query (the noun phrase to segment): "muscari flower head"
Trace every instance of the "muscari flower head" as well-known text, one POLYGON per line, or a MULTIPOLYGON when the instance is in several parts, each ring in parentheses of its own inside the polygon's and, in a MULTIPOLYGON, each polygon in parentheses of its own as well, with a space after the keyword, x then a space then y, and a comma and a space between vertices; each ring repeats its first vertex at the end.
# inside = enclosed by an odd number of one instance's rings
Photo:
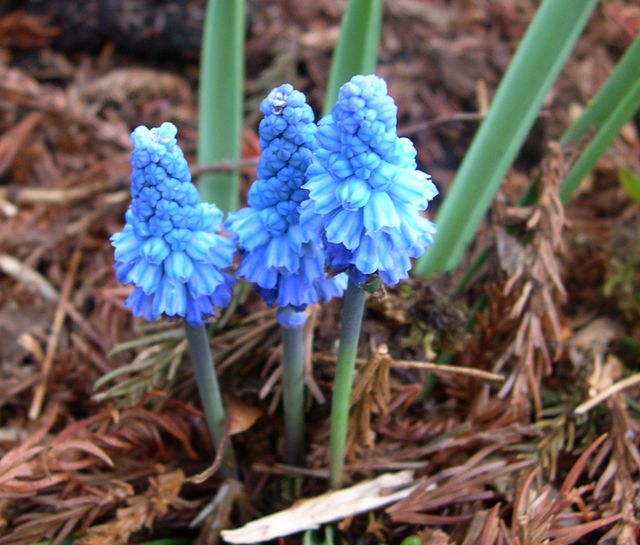
POLYGON ((351 281, 360 286, 376 272, 384 283, 392 285, 407 277, 411 264, 410 258, 421 256, 426 246, 433 244, 435 225, 420 215, 437 191, 429 176, 416 169, 416 151, 411 141, 397 136, 397 106, 388 94, 385 80, 373 75, 358 75, 342 86, 332 112, 320 121, 317 133, 319 148, 314 154, 314 161, 307 170, 308 181, 302 188, 309 190, 309 200, 301 207, 301 222, 304 227, 315 226, 321 230, 325 243, 329 268, 336 272, 348 270, 351 281))
POLYGON ((311 229, 302 229, 299 220, 299 207, 308 197, 308 191, 301 187, 306 180, 305 173, 312 160, 312 155, 317 146, 315 136, 316 128, 312 109, 306 104, 304 95, 287 83, 274 89, 261 103, 260 108, 265 116, 259 125, 260 145, 263 152, 258 164, 258 179, 253 184, 248 195, 249 207, 230 214, 224 226, 244 252, 237 273, 255 284, 256 288, 269 305, 278 304, 277 320, 286 328, 304 324, 304 307, 342 294, 346 286, 346 277, 327 278, 324 269, 325 255, 317 233, 311 229))
POLYGON ((191 175, 182 151, 176 142, 177 129, 173 124, 165 122, 158 128, 137 127, 130 136, 134 148, 131 159, 132 167, 132 202, 126 214, 126 224, 123 231, 111 236, 116 262, 114 266, 119 281, 135 285, 125 304, 136 315, 153 321, 160 316, 183 317, 195 328, 215 313, 214 306, 226 306, 230 300, 230 292, 234 282, 233 276, 222 270, 231 265, 235 251, 232 241, 217 234, 223 215, 214 204, 201 203, 197 189, 191 182, 191 175))

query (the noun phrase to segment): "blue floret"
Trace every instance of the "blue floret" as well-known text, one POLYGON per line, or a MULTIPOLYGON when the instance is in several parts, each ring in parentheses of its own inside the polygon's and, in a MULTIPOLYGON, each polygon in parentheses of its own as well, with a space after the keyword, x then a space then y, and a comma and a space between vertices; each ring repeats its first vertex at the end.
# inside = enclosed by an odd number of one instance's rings
POLYGON ((317 146, 313 111, 306 103, 304 95, 288 83, 275 88, 261 103, 260 108, 265 116, 259 126, 260 145, 263 152, 258 164, 258 179, 253 184, 248 195, 249 207, 229 214, 224 226, 244 252, 238 270, 239 275, 256 284, 256 288, 268 304, 280 307, 276 318, 285 327, 294 327, 304 322, 303 311, 307 305, 325 301, 335 296, 341 296, 346 286, 346 275, 328 279, 324 271, 325 255, 323 246, 316 229, 312 227, 302 228, 299 221, 301 203, 308 199, 308 191, 302 188, 306 180, 305 173, 313 158, 313 153, 317 146))
POLYGON ((137 127, 131 134, 131 141, 134 146, 131 162, 133 168, 131 192, 132 202, 125 216, 126 222, 124 230, 111 236, 116 262, 114 266, 119 282, 134 284, 134 289, 124 304, 137 315, 152 321, 163 315, 171 317, 184 316, 190 324, 197 327, 210 316, 215 316, 215 306, 227 306, 235 279, 223 270, 231 265, 235 252, 235 247, 232 241, 217 234, 223 214, 213 204, 201 203, 198 191, 193 184, 186 160, 175 138, 177 130, 173 124, 165 122, 158 128, 137 127))
POLYGON ((320 121, 317 132, 318 148, 306 173, 308 180, 303 186, 309 193, 309 198, 301 207, 300 221, 303 227, 320 229, 325 243, 329 268, 336 272, 348 271, 352 281, 360 286, 376 272, 385 284, 392 285, 407 277, 411 266, 411 259, 420 256, 431 243, 437 226, 419 214, 438 192, 428 175, 416 169, 416 150, 409 139, 397 137, 397 108, 388 93, 385 81, 375 75, 364 76, 358 75, 341 87, 338 99, 330 114, 320 121))

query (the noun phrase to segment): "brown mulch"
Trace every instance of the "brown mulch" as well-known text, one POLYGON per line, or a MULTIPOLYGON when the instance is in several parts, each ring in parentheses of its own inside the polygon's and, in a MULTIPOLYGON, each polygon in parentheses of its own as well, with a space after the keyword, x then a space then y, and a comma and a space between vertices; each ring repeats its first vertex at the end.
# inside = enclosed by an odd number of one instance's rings
MULTIPOLYGON (((28 2, 0 19, 0 545, 84 535, 81 543, 139 542, 159 536, 199 536, 199 543, 215 543, 218 529, 288 507, 296 499, 326 491, 329 405, 341 308, 339 300, 311 311, 306 334, 314 336, 310 378, 306 472, 283 466, 279 373, 280 339, 274 316, 253 293, 241 287, 213 333, 212 346, 234 421, 231 425, 245 489, 239 490, 214 476, 199 485, 186 479, 205 470, 214 459, 179 323, 135 321, 122 303, 130 290, 115 280, 110 235, 121 229, 129 199, 129 132, 137 125, 157 126, 168 119, 179 127, 178 140, 193 166, 197 134, 197 34, 203 2, 163 2, 162 10, 127 0, 105 20, 98 18, 103 2, 80 3, 90 16, 84 22, 71 7, 52 2, 28 2), (220 491, 226 491, 216 509, 192 522, 220 491), (94 37, 82 49, 82 32, 94 37)), ((619 392, 613 387, 640 372, 639 208, 617 183, 617 167, 640 171, 639 123, 629 122, 565 210, 557 203, 557 187, 572 155, 554 143, 595 93, 640 29, 640 8, 632 1, 610 0, 598 5, 458 272, 426 280, 414 278, 368 301, 361 339, 346 471, 349 483, 400 469, 415 469, 420 485, 411 495, 388 509, 342 521, 337 526, 348 543, 398 543, 416 533, 423 543, 506 544, 637 543, 640 524, 640 389, 636 383, 619 392), (541 201, 529 208, 517 208, 516 201, 533 176, 538 176, 541 201), (454 291, 467 266, 487 247, 491 256, 462 291, 454 291), (454 369, 440 368, 434 382, 425 363, 446 352, 454 369), (607 399, 592 408, 584 403, 603 391, 607 399)), ((399 109, 399 130, 416 143, 420 167, 432 174, 441 194, 445 193, 538 2, 532 0, 396 0, 386 3, 378 74, 385 77, 399 109)), ((304 92, 319 113, 343 4, 337 0, 248 2, 245 158, 255 159, 259 102, 273 86, 289 81, 304 92)), ((243 170, 243 191, 256 176, 250 160, 243 170)))

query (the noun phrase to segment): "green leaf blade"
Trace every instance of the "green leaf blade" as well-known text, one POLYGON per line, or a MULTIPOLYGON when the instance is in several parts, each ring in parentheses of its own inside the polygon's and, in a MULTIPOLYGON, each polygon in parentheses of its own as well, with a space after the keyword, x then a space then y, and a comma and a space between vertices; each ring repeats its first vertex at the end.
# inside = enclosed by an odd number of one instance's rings
MULTIPOLYGON (((245 0, 209 0, 206 9, 202 45, 199 99, 198 165, 224 160, 239 160, 241 155, 243 103, 245 19, 245 0)), ((224 213, 238 209, 240 170, 227 173, 207 173, 199 177, 198 185, 203 201, 215 203, 224 213)))
POLYGON ((341 22, 339 38, 333 55, 323 111, 323 115, 329 114, 337 98, 340 86, 358 74, 372 74, 376 68, 382 20, 382 0, 349 0, 341 22))

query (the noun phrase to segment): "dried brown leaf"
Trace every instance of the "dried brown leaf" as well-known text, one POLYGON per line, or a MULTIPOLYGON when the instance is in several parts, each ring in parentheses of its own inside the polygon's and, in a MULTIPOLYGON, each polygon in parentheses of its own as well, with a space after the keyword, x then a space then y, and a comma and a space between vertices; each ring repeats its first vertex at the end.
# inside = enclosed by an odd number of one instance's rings
POLYGON ((229 435, 239 434, 251 428, 258 419, 263 415, 263 411, 259 408, 246 402, 233 398, 226 399, 230 416, 229 435))
POLYGON ((387 345, 379 345, 366 364, 360 369, 351 394, 347 442, 346 446, 347 458, 352 459, 363 445, 372 450, 374 444, 375 433, 371 428, 371 420, 373 415, 387 415, 391 396, 389 382, 389 372, 392 364, 387 345))
POLYGON ((129 498, 127 507, 118 509, 116 519, 101 525, 89 528, 86 535, 77 541, 78 545, 117 545, 128 542, 131 534, 145 527, 150 528, 155 520, 164 515, 172 504, 176 502, 180 490, 185 480, 184 472, 179 469, 169 473, 158 476, 157 480, 150 478, 150 488, 143 494, 129 498))

